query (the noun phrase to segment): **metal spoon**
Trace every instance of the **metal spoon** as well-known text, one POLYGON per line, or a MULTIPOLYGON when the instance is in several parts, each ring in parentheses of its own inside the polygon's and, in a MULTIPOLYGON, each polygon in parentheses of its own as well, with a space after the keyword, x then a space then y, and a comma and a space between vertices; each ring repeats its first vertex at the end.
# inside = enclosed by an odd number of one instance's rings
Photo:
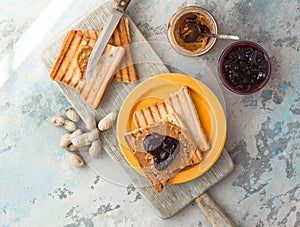
POLYGON ((201 36, 216 37, 214 38, 225 39, 234 40, 238 40, 241 39, 237 36, 233 35, 220 34, 208 33, 201 33, 200 31, 199 35, 201 36))
POLYGON ((238 36, 232 35, 222 34, 218 34, 203 32, 198 24, 197 26, 196 24, 196 27, 194 23, 194 29, 196 29, 197 30, 197 34, 198 36, 202 36, 213 37, 221 39, 239 40, 240 38, 238 36))
POLYGON ((184 41, 189 43, 193 42, 197 42, 197 40, 200 36, 213 37, 221 39, 237 40, 241 39, 237 36, 233 35, 222 34, 206 33, 207 29, 203 31, 198 24, 193 23, 189 22, 184 24, 184 28, 186 29, 186 34, 182 34, 184 35, 184 41))

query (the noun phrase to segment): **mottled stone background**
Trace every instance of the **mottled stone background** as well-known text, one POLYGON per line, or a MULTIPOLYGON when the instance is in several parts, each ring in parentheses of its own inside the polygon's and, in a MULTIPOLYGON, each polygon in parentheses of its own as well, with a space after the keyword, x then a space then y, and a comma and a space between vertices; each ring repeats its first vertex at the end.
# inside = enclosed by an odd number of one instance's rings
MULTIPOLYGON (((84 169, 74 169, 67 160, 68 153, 58 147, 58 142, 64 131, 51 125, 50 121, 53 116, 62 114, 69 105, 56 86, 48 77, 48 73, 39 60, 41 49, 51 40, 102 2, 89 0, 67 1, 46 0, 40 1, 35 0, 11 1, 0 0, 0 78, 10 77, 0 89, 0 222, 1 226, 171 226, 209 226, 206 220, 194 202, 172 218, 165 220, 160 219, 143 200, 137 189, 131 185, 121 187, 103 180, 88 167, 84 169), (47 32, 35 44, 33 49, 27 51, 26 44, 20 45, 22 38, 35 22, 42 18, 47 22, 53 20, 50 13, 49 18, 41 17, 51 3, 58 6, 67 5, 66 10, 52 26, 44 28, 47 32)), ((189 5, 200 5, 212 12, 218 21, 220 33, 230 33, 239 35, 242 39, 256 41, 265 47, 272 60, 272 78, 264 89, 253 95, 242 96, 231 93, 222 85, 217 77, 217 61, 222 51, 229 41, 219 41, 212 51, 205 56, 192 60, 206 63, 216 76, 224 95, 228 122, 228 134, 226 146, 234 161, 235 168, 231 175, 209 191, 212 196, 239 226, 300 226, 300 132, 299 128, 300 102, 300 62, 300 0, 273 0, 191 1, 168 0, 144 1, 133 0, 128 13, 146 38, 150 41, 167 42, 165 31, 168 20, 178 8, 189 5)), ((171 56, 164 53, 164 49, 154 45, 153 47, 164 62, 176 67, 176 54, 171 56)), ((39 33, 27 33, 33 40, 39 33)))

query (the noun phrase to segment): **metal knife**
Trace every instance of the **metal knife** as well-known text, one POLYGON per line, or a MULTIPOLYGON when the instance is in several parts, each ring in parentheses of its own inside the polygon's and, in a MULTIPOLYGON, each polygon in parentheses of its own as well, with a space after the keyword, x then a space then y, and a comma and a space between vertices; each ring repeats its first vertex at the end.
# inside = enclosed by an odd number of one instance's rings
POLYGON ((118 24, 131 0, 119 0, 119 1, 116 6, 111 12, 110 16, 105 24, 103 29, 99 37, 98 38, 96 43, 89 58, 86 73, 86 79, 88 83, 92 80, 94 72, 101 57, 109 40, 118 24))

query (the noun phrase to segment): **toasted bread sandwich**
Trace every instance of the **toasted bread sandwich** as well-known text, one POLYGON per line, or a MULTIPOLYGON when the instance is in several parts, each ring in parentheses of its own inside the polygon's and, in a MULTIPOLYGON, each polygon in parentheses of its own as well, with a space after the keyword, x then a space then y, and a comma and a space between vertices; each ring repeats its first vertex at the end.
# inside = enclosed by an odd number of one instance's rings
POLYGON ((136 127, 143 127, 156 121, 161 120, 167 120, 191 132, 192 136, 194 140, 197 145, 197 147, 188 165, 193 165, 198 163, 202 161, 203 157, 202 152, 209 150, 210 146, 206 135, 199 119, 197 111, 191 98, 187 87, 183 86, 180 90, 175 93, 171 95, 163 102, 154 104, 154 105, 138 110, 133 113, 133 119, 136 127))

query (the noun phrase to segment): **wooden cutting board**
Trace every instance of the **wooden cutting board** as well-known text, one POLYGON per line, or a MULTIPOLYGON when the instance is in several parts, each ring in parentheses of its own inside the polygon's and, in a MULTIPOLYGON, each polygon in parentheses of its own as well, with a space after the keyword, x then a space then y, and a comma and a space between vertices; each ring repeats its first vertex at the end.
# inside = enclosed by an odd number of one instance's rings
MULTIPOLYGON (((169 185, 164 189, 162 193, 158 194, 153 191, 152 187, 137 187, 143 197, 158 214, 161 218, 169 218, 197 198, 207 190, 229 174, 233 168, 233 163, 225 148, 219 159, 211 169, 202 176, 190 182, 176 185, 169 185)), ((133 89, 135 85, 112 82, 107 89, 99 108, 95 110, 83 101, 80 95, 73 89, 59 83, 57 83, 61 91, 79 114, 84 121, 88 114, 94 114, 98 120, 117 107, 120 107, 126 97, 119 94, 119 90, 127 92, 133 89)), ((156 54, 135 25, 129 18, 130 32, 132 43, 141 43, 140 48, 134 48, 132 53, 134 62, 140 62, 136 66, 137 74, 140 79, 148 78, 158 74, 168 73, 169 71, 156 54)), ((143 185, 145 179, 130 167, 120 151, 114 130, 109 130, 104 133, 101 136, 105 150, 128 175, 134 185, 143 185)), ((93 11, 84 18, 68 29, 89 29, 98 30, 105 22, 113 6, 114 2, 106 2, 93 11)), ((41 53, 41 58, 46 67, 49 72, 57 57, 64 37, 67 31, 49 44, 45 50, 41 53)))

